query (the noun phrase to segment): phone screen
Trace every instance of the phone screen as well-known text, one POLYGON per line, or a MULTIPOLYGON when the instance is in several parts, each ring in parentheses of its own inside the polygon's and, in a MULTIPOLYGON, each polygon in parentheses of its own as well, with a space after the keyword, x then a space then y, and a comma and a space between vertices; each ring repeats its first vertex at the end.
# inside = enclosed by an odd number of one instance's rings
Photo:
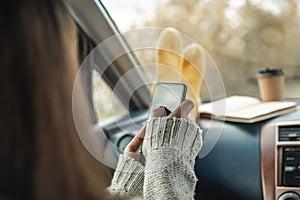
POLYGON ((151 110, 160 106, 164 106, 166 108, 171 112, 175 110, 181 102, 185 99, 186 93, 186 85, 185 85, 181 83, 172 83, 160 82, 156 84, 153 97, 151 106, 151 110))
MULTIPOLYGON (((154 109, 160 106, 164 106, 167 110, 167 114, 168 114, 176 109, 179 105, 185 98, 187 89, 186 85, 181 83, 180 83, 159 82, 155 85, 155 87, 154 92, 152 100, 150 112, 149 113, 154 109)), ((140 162, 144 165, 145 161, 143 154, 141 154, 140 158, 140 162)))

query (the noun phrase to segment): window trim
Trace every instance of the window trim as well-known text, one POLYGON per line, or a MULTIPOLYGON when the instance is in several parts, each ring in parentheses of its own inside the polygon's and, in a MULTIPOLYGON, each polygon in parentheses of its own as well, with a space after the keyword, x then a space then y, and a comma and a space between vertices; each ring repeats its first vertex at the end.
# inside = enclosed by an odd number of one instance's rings
MULTIPOLYGON (((97 44, 99 44, 112 36, 117 36, 119 48, 129 53, 127 53, 114 61, 104 72, 102 76, 112 89, 118 82, 118 88, 114 90, 115 94, 119 97, 121 101, 129 110, 129 112, 148 108, 151 100, 150 91, 144 80, 146 80, 140 68, 136 68, 134 71, 135 80, 126 79, 122 78, 123 83, 120 83, 120 79, 125 73, 140 65, 137 59, 124 38, 113 21, 103 4, 100 0, 65 0, 66 3, 72 15, 76 22, 89 37, 97 44), (139 86, 142 85, 139 89, 135 91, 136 86, 139 86), (128 98, 130 100, 128 105, 128 98)), ((91 73, 86 73, 85 79, 90 81, 91 73)), ((113 51, 113 49, 108 49, 108 52, 113 51)), ((96 68, 97 71, 101 71, 101 69, 96 68)), ((105 59, 104 55, 101 59, 105 59)))

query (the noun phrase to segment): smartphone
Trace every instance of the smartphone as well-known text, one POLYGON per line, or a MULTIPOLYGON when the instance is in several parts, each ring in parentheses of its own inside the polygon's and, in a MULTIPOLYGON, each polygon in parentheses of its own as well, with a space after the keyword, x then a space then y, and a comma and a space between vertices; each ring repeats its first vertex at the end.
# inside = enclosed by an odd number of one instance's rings
POLYGON ((186 96, 187 88, 185 84, 181 83, 160 82, 158 82, 155 87, 153 96, 151 106, 150 112, 154 109, 160 106, 164 106, 167 112, 167 115, 174 111, 185 98, 186 96))
MULTIPOLYGON (((187 88, 185 84, 179 83, 162 82, 158 82, 155 86, 151 104, 148 118, 150 118, 151 111, 156 108, 163 105, 166 110, 168 115, 178 107, 180 103, 184 100, 186 96, 187 88)), ((145 158, 143 154, 144 153, 141 153, 140 160, 140 161, 144 166, 145 164, 145 158)), ((142 152, 142 146, 141 148, 141 152, 142 152)))

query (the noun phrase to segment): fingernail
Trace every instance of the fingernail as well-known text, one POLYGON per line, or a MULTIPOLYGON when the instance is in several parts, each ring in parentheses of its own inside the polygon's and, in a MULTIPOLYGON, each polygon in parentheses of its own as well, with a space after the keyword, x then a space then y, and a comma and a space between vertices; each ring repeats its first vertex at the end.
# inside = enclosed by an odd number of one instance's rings
POLYGON ((188 99, 186 99, 183 103, 183 105, 181 107, 181 117, 186 118, 187 116, 191 111, 194 107, 194 105, 193 101, 192 101, 188 99))
POLYGON ((187 99, 187 100, 184 101, 184 106, 183 104, 184 109, 191 110, 194 108, 194 104, 192 100, 187 99))

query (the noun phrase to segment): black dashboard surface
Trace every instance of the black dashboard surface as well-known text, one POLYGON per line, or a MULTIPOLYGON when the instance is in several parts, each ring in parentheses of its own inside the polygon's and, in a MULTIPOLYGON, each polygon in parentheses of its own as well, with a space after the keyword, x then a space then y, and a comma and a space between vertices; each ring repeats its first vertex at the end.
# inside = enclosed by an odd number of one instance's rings
MULTIPOLYGON (((217 199, 226 197, 226 199, 261 199, 260 167, 259 138, 259 129, 260 123, 252 124, 225 123, 221 134, 216 144, 210 153, 206 157, 202 158, 197 157, 195 169, 199 181, 197 187, 197 199, 217 199)), ((204 131, 208 129, 207 120, 202 120, 200 125, 204 131)), ((210 129, 215 130, 214 126, 211 126, 210 129)), ((208 134, 214 134, 214 131, 213 131, 208 134)))
MULTIPOLYGON (((300 119, 300 110, 279 117, 253 124, 233 123, 225 123, 221 134, 216 144, 210 153, 205 158, 197 158, 195 169, 197 176, 199 180, 197 186, 196 199, 235 199, 256 200, 263 199, 262 194, 260 167, 260 128, 262 124, 283 121, 292 121, 300 119)), ((214 134, 214 127, 209 124, 209 120, 203 118, 200 122, 200 127, 204 130, 211 129, 210 134, 214 134)), ((296 102, 300 105, 300 101, 296 102)))
MULTIPOLYGON (((300 119, 300 110, 275 118, 257 123, 250 124, 238 123, 223 123, 218 121, 206 119, 200 119, 199 125, 203 130, 204 142, 203 146, 205 148, 207 135, 219 134, 220 126, 223 126, 219 137, 214 147, 205 157, 201 158, 197 157, 196 161, 195 170, 198 180, 196 191, 196 199, 233 199, 258 200, 262 199, 262 192, 260 168, 260 128, 262 124, 280 121, 292 121, 300 119)), ((118 124, 120 128, 116 128, 116 124, 111 124, 105 127, 106 132, 108 132, 113 143, 117 144, 122 137, 127 134, 132 135, 137 131, 137 127, 126 126, 126 122, 130 117, 128 116, 118 120, 118 124)), ((146 110, 131 115, 131 119, 136 123, 142 125, 146 120, 148 115, 146 110)), ((300 100, 296 101, 300 106, 300 100)))

